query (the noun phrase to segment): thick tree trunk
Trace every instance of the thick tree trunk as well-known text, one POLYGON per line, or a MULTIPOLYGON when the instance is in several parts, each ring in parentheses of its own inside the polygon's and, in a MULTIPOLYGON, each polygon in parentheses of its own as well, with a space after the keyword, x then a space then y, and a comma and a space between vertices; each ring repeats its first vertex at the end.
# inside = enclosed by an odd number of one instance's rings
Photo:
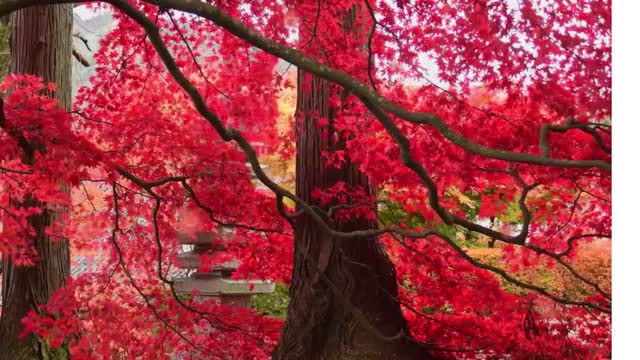
MULTIPOLYGON (((54 291, 63 286, 70 272, 69 249, 68 242, 63 239, 50 237, 45 232, 46 227, 56 220, 57 214, 44 210, 41 215, 32 217, 28 220, 37 233, 32 240, 37 253, 38 260, 33 267, 18 267, 7 257, 3 258, 2 316, 0 320, 0 358, 13 360, 30 359, 53 359, 65 357, 65 350, 53 352, 48 349, 47 345, 30 336, 21 339, 17 338, 22 329, 21 319, 31 310, 36 310, 38 306, 46 304, 54 291)), ((11 32, 10 49, 10 73, 27 73, 42 77, 45 82, 54 82, 57 86, 57 90, 53 95, 58 99, 61 106, 69 109, 71 104, 72 5, 51 5, 33 7, 15 12, 10 17, 11 32)), ((36 202, 27 205, 45 206, 36 202)))
MULTIPOLYGON (((282 336, 273 358, 280 359, 424 359, 429 357, 405 336, 409 334, 406 323, 396 299, 398 295, 395 268, 384 252, 377 237, 358 238, 342 240, 327 235, 309 217, 303 216, 295 220, 295 244, 296 250, 288 313, 282 336), (382 338, 400 336, 393 340, 382 338), (362 314, 366 321, 359 316, 358 312, 362 314)), ((317 117, 332 118, 335 112, 327 103, 331 92, 328 82, 299 71, 298 94, 299 128, 297 146, 296 169, 296 192, 304 201, 319 206, 311 194, 315 188, 325 189, 342 180, 349 186, 360 187, 371 194, 371 188, 365 175, 359 171, 356 165, 347 161, 340 169, 329 169, 323 166, 321 150, 335 150, 342 147, 341 140, 332 144, 333 134, 322 134, 323 130, 316 125, 317 117), (310 77, 311 86, 309 91, 301 91, 304 77, 310 77)), ((363 219, 355 219, 337 226, 343 231, 377 228, 377 222, 363 219)))
MULTIPOLYGON (((294 221, 296 251, 287 318, 279 344, 273 355, 273 359, 429 359, 428 354, 410 339, 406 321, 396 299, 398 295, 395 267, 386 255, 377 237, 340 239, 329 236, 307 216, 300 216, 294 221)), ((363 189, 368 195, 373 195, 368 179, 354 164, 347 160, 339 169, 328 168, 323 164, 322 151, 344 150, 344 141, 333 130, 333 122, 338 109, 329 105, 330 96, 345 97, 341 90, 331 87, 330 83, 299 70, 298 76, 296 178, 296 194, 307 203, 321 207, 311 194, 314 189, 326 189, 342 180, 347 186, 363 189), (320 128, 316 125, 319 118, 329 118, 329 127, 320 128)), ((358 218, 337 224, 338 229, 344 231, 375 229, 378 225, 376 221, 358 218)), ((355 7, 345 18, 345 30, 350 31, 356 13, 355 7)))

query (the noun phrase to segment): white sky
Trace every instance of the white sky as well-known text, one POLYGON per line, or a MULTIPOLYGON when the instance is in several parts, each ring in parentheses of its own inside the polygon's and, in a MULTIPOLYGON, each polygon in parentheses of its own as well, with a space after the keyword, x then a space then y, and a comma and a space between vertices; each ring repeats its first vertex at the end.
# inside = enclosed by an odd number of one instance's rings
POLYGON ((74 10, 74 14, 78 16, 83 20, 85 20, 91 18, 95 16, 95 12, 94 10, 90 10, 84 5, 80 5, 82 6, 75 7, 74 10))

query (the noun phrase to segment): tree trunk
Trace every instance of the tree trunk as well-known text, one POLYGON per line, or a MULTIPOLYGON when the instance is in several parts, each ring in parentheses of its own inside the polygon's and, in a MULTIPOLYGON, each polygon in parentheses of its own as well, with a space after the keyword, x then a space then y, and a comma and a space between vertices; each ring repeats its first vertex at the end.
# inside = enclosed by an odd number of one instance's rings
MULTIPOLYGON (((386 255, 377 237, 338 239, 327 234, 306 215, 294 219, 295 241, 295 257, 288 312, 281 338, 272 359, 429 359, 428 354, 410 338, 408 327, 397 300, 398 292, 395 267, 386 255)), ((296 194, 305 202, 323 208, 311 195, 314 189, 326 189, 342 180, 347 186, 363 189, 369 196, 374 194, 366 176, 349 159, 338 169, 324 167, 321 152, 344 150, 344 141, 333 130, 333 122, 338 109, 329 105, 331 95, 344 98, 345 93, 332 86, 326 81, 299 70, 297 92, 296 194), (329 118, 329 126, 324 128, 317 127, 318 118, 329 118)), ((375 229, 378 225, 376 221, 361 218, 338 223, 337 229, 344 231, 375 229)), ((356 13, 354 8, 345 21, 347 30, 356 13)))
MULTIPOLYGON (((54 221, 58 221, 56 213, 46 210, 39 215, 30 217, 29 222, 36 234, 32 240, 37 253, 37 260, 35 266, 27 267, 16 266, 8 256, 3 259, 2 316, 0 320, 0 353, 3 359, 19 360, 24 359, 56 359, 66 357, 65 349, 51 351, 45 343, 29 335, 21 340, 18 336, 22 329, 21 319, 31 310, 37 310, 38 306, 46 304, 54 292, 65 284, 66 279, 70 273, 69 244, 65 239, 51 237, 45 233, 46 227, 54 221)), ((10 20, 10 73, 27 73, 42 77, 45 82, 54 82, 58 87, 53 95, 59 100, 59 104, 68 110, 71 104, 71 65, 72 43, 72 5, 51 5, 32 7, 12 13, 10 20)), ((24 205, 45 207, 45 205, 34 201, 24 205)), ((27 158, 26 162, 33 161, 27 158)))

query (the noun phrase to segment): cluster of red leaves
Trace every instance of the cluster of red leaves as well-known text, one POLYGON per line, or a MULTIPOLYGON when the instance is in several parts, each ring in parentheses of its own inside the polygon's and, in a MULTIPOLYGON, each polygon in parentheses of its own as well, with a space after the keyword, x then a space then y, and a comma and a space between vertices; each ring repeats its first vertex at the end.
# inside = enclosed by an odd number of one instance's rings
POLYGON ((22 333, 35 332, 53 347, 68 345, 74 359, 110 359, 117 355, 129 359, 170 359, 179 354, 185 359, 196 359, 205 356, 212 359, 231 359, 244 358, 249 354, 262 357, 268 357, 267 350, 274 346, 279 336, 281 321, 264 317, 250 310, 233 306, 218 304, 214 301, 196 302, 184 299, 185 306, 168 306, 175 301, 165 288, 140 280, 137 285, 145 289, 144 301, 132 287, 121 271, 109 274, 84 274, 76 279, 70 279, 65 289, 58 292, 38 314, 31 312, 23 321, 25 326, 22 333), (191 307, 196 308, 198 312, 194 312, 191 307))
MULTIPOLYGON (((563 306, 547 299, 529 294, 525 291, 513 292, 520 289, 499 277, 473 267, 444 245, 439 239, 429 238, 423 240, 398 242, 388 238, 386 242, 396 262, 399 279, 405 279, 401 291, 405 315, 409 322, 414 336, 447 352, 458 351, 455 357, 475 359, 479 351, 488 358, 500 358, 506 354, 518 358, 528 358, 537 356, 556 359, 577 359, 606 357, 611 345, 610 317, 584 309, 563 306)), ((570 285, 559 283, 550 287, 573 300, 581 299, 566 291, 577 286, 588 293, 594 291, 562 271, 557 271, 555 281, 569 281, 570 285)), ((501 260, 482 256, 481 261, 500 266, 501 260)), ((531 277, 520 278, 535 284, 531 277)), ((527 271, 535 272, 536 267, 530 266, 527 271)))
MULTIPOLYGON (((34 236, 34 231, 28 223, 29 218, 42 212, 42 208, 37 205, 37 201, 49 204, 47 208, 53 211, 68 208, 71 204, 70 196, 59 185, 60 181, 75 186, 79 185, 81 178, 86 176, 89 169, 102 161, 102 157, 92 144, 70 132, 71 119, 67 112, 57 106, 57 101, 47 95, 56 90, 55 84, 44 84, 39 78, 29 75, 16 75, 5 78, 0 86, 0 90, 3 94, 2 127, 4 131, 0 132, 0 175, 2 179, 0 183, 0 196, 2 227, 0 234, 0 252, 11 255, 19 264, 28 264, 34 261, 34 250, 27 239, 34 236)), ((46 232, 55 238, 64 235, 64 231, 59 222, 54 222, 48 226, 46 232)))

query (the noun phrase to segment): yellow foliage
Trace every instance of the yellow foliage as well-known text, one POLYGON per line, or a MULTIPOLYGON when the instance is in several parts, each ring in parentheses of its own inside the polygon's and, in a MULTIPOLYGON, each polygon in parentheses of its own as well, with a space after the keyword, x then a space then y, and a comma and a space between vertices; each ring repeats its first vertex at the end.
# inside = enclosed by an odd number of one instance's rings
MULTIPOLYGON (((551 268, 546 268, 542 265, 531 267, 516 271, 510 271, 502 260, 502 248, 483 248, 481 249, 471 249, 467 251, 470 256, 479 261, 505 270, 511 276, 523 282, 539 286, 558 296, 575 301, 583 301, 596 293, 594 288, 575 277, 564 266, 556 265, 551 268)), ((584 245, 579 248, 575 257, 567 262, 580 275, 599 286, 603 291, 611 293, 611 259, 610 244, 598 242, 584 245)), ((522 295, 525 291, 496 275, 507 291, 522 295)))
POLYGON ((446 190, 446 194, 454 198, 459 202, 469 207, 473 207, 475 205, 474 201, 462 193, 458 188, 454 187, 451 187, 446 190))
MULTIPOLYGON (((282 159, 276 154, 271 154, 260 158, 260 162, 269 167, 269 176, 277 182, 282 187, 293 193, 295 192, 295 159, 282 159)), ((294 116, 296 107, 296 90, 294 86, 281 91, 277 98, 277 103, 279 114, 276 125, 277 132, 283 135, 291 131, 294 116)), ((288 80, 295 84, 296 81, 296 71, 289 71, 287 74, 288 80)), ((285 198, 284 203, 291 207, 296 206, 293 202, 285 198)))

